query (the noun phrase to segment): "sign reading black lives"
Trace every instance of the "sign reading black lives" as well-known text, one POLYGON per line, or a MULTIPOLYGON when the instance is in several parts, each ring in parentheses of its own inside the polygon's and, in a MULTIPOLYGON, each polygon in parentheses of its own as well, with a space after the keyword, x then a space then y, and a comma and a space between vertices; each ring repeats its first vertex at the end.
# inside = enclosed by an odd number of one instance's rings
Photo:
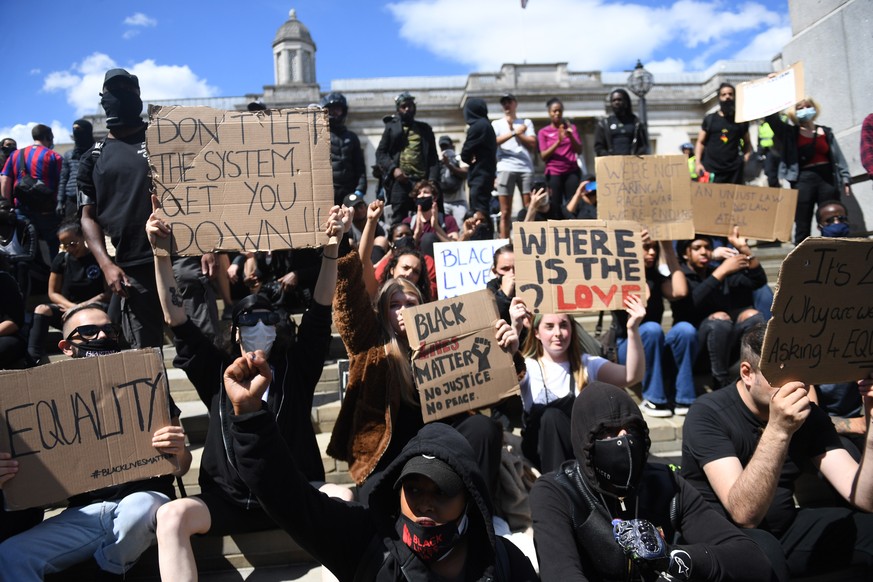
POLYGON ((780 270, 778 286, 762 349, 761 369, 771 385, 780 386, 789 381, 800 381, 810 384, 849 382, 866 378, 873 369, 873 239, 851 239, 807 238, 787 256, 780 270))
POLYGON ((330 139, 325 115, 321 109, 291 110, 271 110, 254 112, 218 110, 206 107, 153 107, 149 109, 147 147, 152 173, 153 187, 161 202, 159 213, 172 227, 172 237, 155 252, 183 255, 196 255, 219 250, 232 251, 275 250, 317 245, 326 243, 321 227, 333 202, 332 172, 330 166, 330 139))
POLYGON ((487 289, 403 310, 403 315, 409 341, 413 349, 413 372, 420 395, 422 412, 425 423, 465 411, 486 407, 518 392, 518 381, 511 354, 501 348, 495 338, 495 325, 499 318, 494 295, 487 289))
POLYGON ((154 431, 170 424, 167 380, 158 349, 148 349, 96 357, 67 360, 26 370, 0 372, 0 450, 7 452, 19 463, 19 474, 3 485, 6 509, 22 509, 62 501, 73 495, 127 482, 171 473, 178 468, 175 457, 162 454, 151 445, 154 431))

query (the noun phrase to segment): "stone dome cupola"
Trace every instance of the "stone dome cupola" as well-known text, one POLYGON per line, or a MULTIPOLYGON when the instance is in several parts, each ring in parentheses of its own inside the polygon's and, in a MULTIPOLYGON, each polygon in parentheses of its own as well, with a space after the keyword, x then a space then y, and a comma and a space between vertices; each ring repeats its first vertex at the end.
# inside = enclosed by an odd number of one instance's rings
POLYGON ((307 27, 297 19, 296 10, 291 8, 288 20, 279 28, 273 41, 274 71, 275 85, 307 85, 316 83, 315 68, 315 56, 316 46, 307 27))

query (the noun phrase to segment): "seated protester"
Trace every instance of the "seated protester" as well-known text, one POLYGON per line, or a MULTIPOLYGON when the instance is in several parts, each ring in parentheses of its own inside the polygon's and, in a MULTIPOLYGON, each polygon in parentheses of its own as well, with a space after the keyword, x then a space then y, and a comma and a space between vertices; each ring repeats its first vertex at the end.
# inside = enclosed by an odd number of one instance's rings
POLYGON ((413 230, 413 236, 417 247, 422 253, 433 257, 433 242, 447 242, 458 240, 459 228, 453 216, 444 214, 438 210, 438 206, 440 194, 438 185, 434 182, 429 180, 420 180, 414 187, 411 194, 416 205, 416 213, 404 219, 403 222, 409 225, 413 230))
MULTIPOLYGON (((352 223, 350 231, 350 241, 354 249, 360 251, 360 246, 364 231, 367 221, 368 207, 362 195, 358 193, 353 193, 346 196, 342 201, 342 205, 348 208, 352 209, 352 223)), ((383 227, 377 222, 375 225, 375 231, 371 254, 371 259, 374 264, 388 251, 389 245, 386 233, 383 227)))
POLYGON ((650 443, 648 428, 636 404, 624 390, 601 382, 592 382, 573 403, 571 436, 575 457, 536 481, 530 495, 535 544, 542 582, 597 580, 633 580, 770 581, 771 569, 766 557, 757 546, 704 500, 696 489, 663 464, 647 462, 650 443))
MULTIPOLYGON (((189 536, 196 534, 224 535, 269 529, 276 525, 255 500, 251 491, 239 477, 237 463, 228 447, 227 418, 232 411, 219 380, 224 370, 234 359, 234 355, 219 349, 190 320, 178 300, 169 258, 154 256, 159 298, 166 322, 172 328, 177 352, 173 366, 185 371, 210 413, 199 478, 201 494, 170 503, 160 511, 157 532, 161 571, 164 579, 195 580, 197 572, 189 536)), ((242 355, 256 351, 264 354, 276 380, 264 396, 265 408, 276 418, 281 436, 308 481, 333 493, 351 497, 347 489, 325 484, 324 469, 310 418, 315 387, 321 375, 331 336, 331 303, 336 282, 337 244, 324 246, 323 264, 310 308, 304 315, 296 336, 267 299, 256 294, 239 301, 234 308, 230 339, 242 355)), ((169 236, 169 226, 152 213, 146 226, 149 241, 154 248, 158 239, 169 236)), ((333 207, 329 216, 326 235, 342 236, 345 223, 339 207, 333 207)), ((153 208, 157 208, 157 198, 152 196, 153 208)))
POLYGON ((383 258, 374 266, 370 260, 368 251, 372 246, 372 235, 384 208, 384 202, 375 201, 368 207, 368 223, 364 233, 363 241, 359 255, 362 267, 362 275, 367 293, 374 302, 378 295, 380 287, 388 280, 394 278, 406 278, 417 286, 424 302, 428 302, 437 296, 436 272, 433 257, 418 251, 411 227, 403 222, 392 225, 389 234, 390 248, 383 258))
POLYGON ((515 258, 513 245, 509 243, 500 247, 494 252, 491 270, 493 277, 486 286, 495 296, 500 317, 508 323, 512 324, 510 313, 510 304, 515 295, 515 273, 514 266, 515 258))
POLYGON ((711 368, 714 390, 723 386, 729 382, 729 368, 738 350, 739 340, 744 332, 763 319, 759 312, 753 308, 753 291, 767 283, 766 275, 757 258, 753 256, 745 238, 740 237, 738 228, 734 227, 733 233, 728 239, 738 252, 728 257, 717 268, 710 264, 713 258, 712 239, 706 235, 697 235, 693 240, 680 241, 677 246, 678 255, 684 260, 682 268, 688 282, 689 294, 672 304, 675 325, 680 322, 687 322, 697 328, 699 345, 707 350, 711 368))
POLYGON ((239 358, 225 373, 225 386, 235 414, 230 417, 230 436, 241 476, 262 505, 297 542, 339 580, 388 581, 469 580, 534 581, 538 579, 529 561, 511 542, 493 533, 491 499, 476 456, 467 441, 454 429, 440 422, 427 425, 407 442, 391 464, 375 480, 369 506, 349 504, 316 492, 309 486, 281 438, 272 414, 265 410, 261 397, 272 372, 259 352, 239 358))
POLYGON ((29 363, 26 358, 26 345, 22 331, 25 320, 25 301, 15 280, 9 271, 9 265, 5 256, 0 255, 0 301, 3 305, 0 309, 0 369, 18 369, 28 367, 29 363))
POLYGON ((0 255, 4 256, 9 266, 8 270, 18 284, 22 295, 25 299, 29 297, 31 288, 30 271, 38 252, 39 241, 36 229, 28 219, 19 217, 12 207, 12 203, 8 199, 0 198, 0 255))
MULTIPOLYGON (((27 581, 41 581, 46 574, 56 573, 93 557, 101 569, 112 574, 123 575, 155 541, 156 515, 158 508, 175 497, 172 474, 123 484, 81 494, 70 498, 68 508, 28 530, 9 538, 0 545, 0 570, 4 580, 27 581)), ((59 347, 66 356, 74 358, 104 355, 119 352, 119 332, 102 309, 94 304, 76 307, 68 313, 59 347)), ((179 423, 180 412, 170 397, 171 425, 160 428, 153 435, 152 445, 161 453, 176 456, 179 464, 178 476, 188 471, 192 456, 185 443, 185 434, 179 423)), ((0 481, 6 481, 18 472, 18 463, 10 459, 9 453, 0 453, 0 481)))
POLYGON ((462 229, 458 236, 458 240, 462 241, 471 240, 493 240, 495 235, 494 226, 489 216, 484 212, 479 209, 474 212, 468 212, 465 216, 462 226, 462 229))
POLYGON ((560 207, 555 207, 551 200, 549 192, 541 183, 535 183, 533 192, 531 194, 531 202, 529 206, 520 210, 517 219, 520 222, 543 221, 560 219, 564 218, 560 207))
POLYGON ((591 178, 580 183, 571 199, 563 206, 562 211, 565 218, 570 219, 597 219, 596 199, 597 191, 597 184, 593 177, 591 178))
POLYGON ((864 512, 873 511, 873 432, 870 427, 869 414, 873 401, 873 377, 860 381, 859 388, 867 415, 867 431, 861 464, 857 463, 841 445, 832 423, 821 409, 810 402, 807 386, 800 382, 790 382, 782 386, 771 386, 760 370, 761 353, 766 326, 758 324, 742 337, 740 380, 724 389, 700 397, 691 408, 683 426, 682 475, 731 520, 756 539, 763 549, 765 541, 775 536, 779 543, 767 545, 773 566, 786 562, 792 578, 827 572, 850 565, 865 565, 869 574, 873 565, 873 515, 864 512), (795 480, 810 466, 815 467, 843 498, 860 511, 842 507, 797 508, 793 498, 795 480))
POLYGON ((816 211, 816 217, 817 225, 822 237, 839 238, 850 236, 850 226, 851 224, 846 206, 838 200, 830 200, 822 203, 816 211))
MULTIPOLYGON (((361 263, 353 253, 340 259, 337 291, 334 301, 335 323, 349 357, 349 375, 346 392, 327 449, 328 455, 348 463, 350 475, 359 486, 359 497, 363 503, 373 488, 372 477, 386 469, 406 444, 424 425, 419 394, 414 382, 410 348, 403 314, 407 308, 423 304, 419 288, 403 277, 388 280, 383 284, 374 307, 365 291, 361 263)), ((452 425, 467 438, 475 452, 490 491, 495 491, 499 472, 503 431, 495 421, 483 414, 464 412, 436 421, 452 425)), ((495 348, 514 354, 518 346, 517 336, 511 326, 499 319, 494 325, 495 348)))
MULTIPOLYGON (((581 330, 577 322, 566 314, 538 314, 533 318, 531 329, 522 348, 522 354, 525 359, 526 375, 519 384, 524 412, 524 428, 522 432, 522 453, 543 473, 555 470, 573 455, 570 437, 570 413, 576 396, 592 381, 606 382, 624 387, 634 385, 643 379, 645 368, 643 348, 638 328, 645 315, 645 308, 637 297, 629 296, 625 303, 628 315, 627 326, 628 345, 626 365, 612 363, 601 357, 582 353, 581 330)), ((516 329, 532 316, 520 298, 515 298, 511 310, 516 329)))
POLYGON ((96 303, 106 308, 110 298, 110 294, 97 261, 86 245, 80 223, 76 217, 61 222, 57 234, 63 249, 52 262, 48 285, 48 296, 50 303, 38 305, 34 310, 33 321, 28 342, 28 354, 34 363, 40 364, 45 354, 45 343, 49 326, 60 329, 62 325, 62 314, 80 305, 96 303))
MULTIPOLYGON (((646 307, 646 315, 640 326, 640 334, 645 355, 645 373, 640 407, 645 414, 654 417, 668 417, 675 413, 683 416, 696 397, 693 374, 694 361, 697 355, 697 331, 689 322, 676 322, 665 336, 661 323, 664 311, 664 299, 676 301, 688 295, 688 285, 671 242, 656 242, 651 240, 648 231, 644 229, 642 233, 646 282, 650 292, 646 307), (665 386, 665 378, 675 378, 675 399, 668 395, 665 386), (669 371, 664 365, 664 357, 669 357, 669 371)), ((613 311, 613 329, 615 329, 618 363, 627 362, 626 311, 613 311)))

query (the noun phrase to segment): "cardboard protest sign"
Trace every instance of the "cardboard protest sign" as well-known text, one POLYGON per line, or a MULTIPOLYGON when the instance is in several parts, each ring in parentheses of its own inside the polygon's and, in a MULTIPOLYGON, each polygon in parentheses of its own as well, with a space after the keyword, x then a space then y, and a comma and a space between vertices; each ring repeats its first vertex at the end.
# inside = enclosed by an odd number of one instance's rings
POLYGON ((695 233, 719 236, 729 236, 734 226, 738 226, 742 236, 767 241, 790 241, 793 226, 798 194, 797 190, 728 184, 706 183, 693 182, 691 186, 695 233))
POLYGON ((183 255, 196 255, 219 250, 275 250, 324 244, 326 240, 320 227, 333 203, 333 189, 329 155, 330 142, 326 118, 320 109, 293 110, 289 109, 251 112, 217 110, 206 107, 154 107, 149 107, 147 146, 152 172, 153 187, 161 202, 160 214, 172 227, 172 236, 159 252, 183 255))
POLYGON ((493 277, 491 270, 494 252, 502 246, 508 244, 508 239, 494 239, 496 240, 463 241, 434 244, 434 255, 437 278, 438 296, 441 299, 452 297, 478 290, 485 289, 487 284, 493 277))
POLYGON ((802 62, 798 62, 787 69, 781 71, 772 77, 767 77, 747 82, 740 83, 736 88, 736 105, 735 122, 742 122, 760 119, 793 106, 800 100, 805 93, 804 86, 804 75, 802 62))
POLYGON ((597 219, 612 221, 617 220, 635 221, 647 228, 653 241, 689 239, 694 235, 690 181, 686 157, 679 155, 672 156, 604 156, 596 158, 596 170, 598 189, 597 219))
POLYGON ((621 309, 627 296, 636 294, 645 302, 649 290, 646 283, 640 224, 628 221, 573 220, 551 220, 547 222, 516 223, 513 238, 515 257, 516 295, 524 300, 529 309, 537 313, 574 313, 621 309))
POLYGON ((158 452, 151 444, 154 431, 170 424, 167 381, 159 350, 149 349, 96 357, 73 359, 25 370, 0 372, 0 450, 10 453, 19 463, 19 473, 3 486, 6 509, 22 509, 60 501, 77 494, 127 482, 171 473, 178 468, 175 457, 158 452))
POLYGON ((787 256, 783 263, 762 350, 761 370, 772 386, 780 386, 789 381, 800 381, 813 384, 857 381, 868 376, 873 367, 873 239, 854 239, 807 238, 787 256))
POLYGON ((499 318, 493 294, 488 289, 403 310, 403 316, 410 345, 414 346, 413 361, 413 374, 420 394, 422 413, 425 423, 465 411, 485 407, 518 392, 518 383, 512 356, 498 345, 495 338, 494 325, 499 318))

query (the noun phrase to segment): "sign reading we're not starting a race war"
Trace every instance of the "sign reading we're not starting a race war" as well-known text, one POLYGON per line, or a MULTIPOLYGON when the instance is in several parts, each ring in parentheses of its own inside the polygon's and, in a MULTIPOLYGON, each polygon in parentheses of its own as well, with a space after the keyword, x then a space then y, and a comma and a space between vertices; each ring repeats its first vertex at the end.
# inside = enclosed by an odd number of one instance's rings
POLYGON ((429 422, 465 411, 486 407, 518 392, 518 380, 511 355, 499 346, 495 337, 495 325, 499 318, 493 294, 487 289, 403 310, 403 317, 410 345, 414 348, 412 364, 415 381, 419 391, 424 422, 429 422))

